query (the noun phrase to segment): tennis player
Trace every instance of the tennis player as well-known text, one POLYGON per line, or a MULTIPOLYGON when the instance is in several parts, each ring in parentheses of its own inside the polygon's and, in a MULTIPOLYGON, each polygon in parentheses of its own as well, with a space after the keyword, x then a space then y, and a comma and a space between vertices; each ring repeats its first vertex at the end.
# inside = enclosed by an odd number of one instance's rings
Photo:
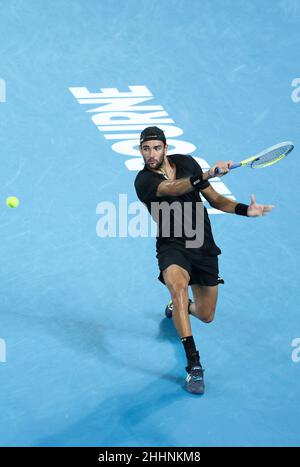
POLYGON ((203 373, 199 352, 196 347, 192 332, 189 313, 205 323, 213 322, 218 294, 218 285, 225 282, 219 277, 218 257, 222 252, 214 240, 206 207, 201 206, 203 215, 201 226, 197 225, 197 210, 202 202, 199 191, 212 207, 225 212, 250 217, 263 216, 272 210, 274 206, 257 204, 252 194, 250 205, 238 203, 219 194, 212 188, 209 179, 215 177, 215 171, 218 167, 218 178, 229 172, 232 161, 218 161, 204 174, 199 164, 191 156, 179 154, 167 155, 168 146, 164 132, 156 126, 144 128, 140 136, 140 150, 145 164, 143 169, 136 176, 135 187, 138 198, 143 202, 158 225, 156 249, 160 274, 158 278, 169 290, 171 299, 166 308, 165 313, 168 318, 172 318, 185 350, 187 360, 185 386, 190 393, 203 394, 205 389, 203 373), (183 227, 178 235, 178 219, 184 224, 187 220, 192 224, 192 232, 202 229, 202 242, 200 246, 186 243, 191 238, 183 227), (171 209, 175 200, 182 209, 181 214, 176 216, 171 209), (166 235, 163 228, 166 216, 169 216, 170 227, 166 235), (160 207, 160 217, 154 216, 153 206, 160 207), (188 203, 191 208, 187 219, 184 208, 188 203), (194 300, 189 300, 188 289, 190 284, 194 300))

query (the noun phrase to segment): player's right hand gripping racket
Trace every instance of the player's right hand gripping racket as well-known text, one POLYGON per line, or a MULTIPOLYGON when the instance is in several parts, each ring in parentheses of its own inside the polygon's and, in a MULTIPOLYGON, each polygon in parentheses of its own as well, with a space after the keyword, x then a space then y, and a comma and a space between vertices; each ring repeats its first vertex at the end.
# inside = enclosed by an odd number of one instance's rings
MULTIPOLYGON (((289 141, 283 142, 266 149, 259 153, 254 156, 249 157, 237 163, 233 163, 230 167, 230 170, 240 167, 247 166, 255 169, 267 167, 272 165, 278 162, 288 155, 292 151, 294 147, 293 143, 289 141)), ((215 170, 215 174, 221 173, 221 169, 217 168, 215 170)))

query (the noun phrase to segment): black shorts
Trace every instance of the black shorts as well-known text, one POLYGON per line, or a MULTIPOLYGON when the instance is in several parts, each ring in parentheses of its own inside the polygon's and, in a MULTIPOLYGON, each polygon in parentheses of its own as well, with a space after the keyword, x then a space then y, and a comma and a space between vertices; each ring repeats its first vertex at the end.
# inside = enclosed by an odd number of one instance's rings
POLYGON ((169 266, 174 264, 180 266, 188 272, 190 277, 189 285, 198 284, 204 286, 214 286, 220 284, 224 284, 224 280, 219 277, 218 259, 218 255, 206 255, 202 253, 198 254, 195 252, 191 253, 187 250, 182 248, 169 248, 161 252, 157 253, 157 257, 160 271, 158 278, 164 285, 165 283, 163 277, 162 271, 169 266))

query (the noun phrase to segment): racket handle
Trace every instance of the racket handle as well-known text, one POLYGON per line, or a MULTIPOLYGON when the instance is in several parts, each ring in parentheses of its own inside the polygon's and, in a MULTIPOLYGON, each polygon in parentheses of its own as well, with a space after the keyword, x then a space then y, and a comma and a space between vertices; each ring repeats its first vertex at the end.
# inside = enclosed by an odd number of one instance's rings
MULTIPOLYGON (((230 170, 240 167, 243 164, 239 163, 234 163, 230 166, 230 170)), ((220 167, 219 169, 218 167, 215 169, 215 173, 216 175, 221 173, 220 167)))
POLYGON ((242 164, 240 163, 234 163, 230 166, 230 170, 240 167, 241 167, 242 164))

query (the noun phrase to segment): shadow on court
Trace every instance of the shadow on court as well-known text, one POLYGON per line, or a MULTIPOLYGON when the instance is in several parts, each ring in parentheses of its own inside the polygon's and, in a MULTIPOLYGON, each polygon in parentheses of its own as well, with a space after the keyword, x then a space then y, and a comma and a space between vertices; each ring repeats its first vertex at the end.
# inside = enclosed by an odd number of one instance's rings
MULTIPOLYGON (((124 394, 109 397, 95 408, 90 414, 75 423, 65 430, 40 440, 38 446, 106 446, 110 445, 121 446, 131 445, 142 446, 146 444, 157 446, 161 445, 176 446, 178 441, 168 433, 167 422, 163 416, 159 425, 153 421, 158 412, 164 410, 178 400, 195 396, 188 394, 182 389, 183 381, 183 375, 178 375, 182 367, 182 351, 180 342, 178 341, 177 332, 171 320, 164 318, 159 324, 158 340, 167 340, 172 342, 178 364, 162 375, 151 368, 145 368, 133 361, 128 362, 128 370, 149 374, 154 378, 151 383, 124 394)), ((121 363, 117 358, 110 356, 107 348, 101 347, 99 351, 102 357, 108 358, 112 364, 117 365, 121 363)), ((118 388, 118 377, 114 381, 111 374, 111 385, 122 393, 122 387, 118 388)), ((95 332, 93 343, 99 340, 99 335, 95 332)), ((79 337, 74 336, 72 341, 75 345, 79 337)), ((136 383, 140 386, 143 382, 136 383)))

